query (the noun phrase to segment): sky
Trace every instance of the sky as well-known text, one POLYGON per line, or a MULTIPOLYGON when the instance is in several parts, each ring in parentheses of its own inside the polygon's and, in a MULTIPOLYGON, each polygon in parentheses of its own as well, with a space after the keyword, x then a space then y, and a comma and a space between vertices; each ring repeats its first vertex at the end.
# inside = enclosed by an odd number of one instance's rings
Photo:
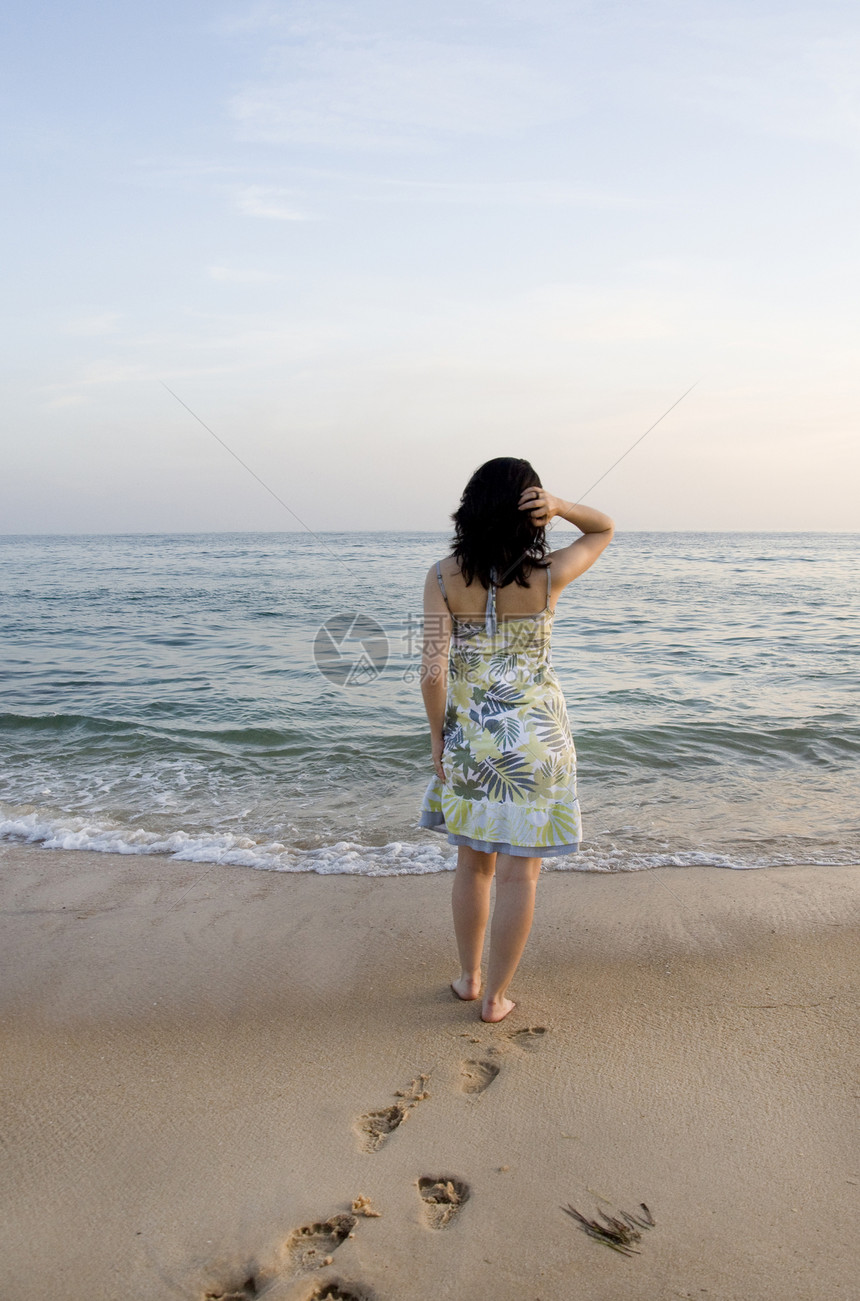
POLYGON ((197 532, 299 528, 444 530, 473 469, 494 455, 528 457, 551 493, 573 502, 692 385, 696 385, 585 501, 612 515, 619 530, 860 530, 860 247, 860 11, 854 1, 807 3, 512 0, 298 0, 294 3, 10 3, 1 19, 4 284, 1 527, 3 533, 197 532), (286 512, 195 419, 186 406, 290 506, 286 512))

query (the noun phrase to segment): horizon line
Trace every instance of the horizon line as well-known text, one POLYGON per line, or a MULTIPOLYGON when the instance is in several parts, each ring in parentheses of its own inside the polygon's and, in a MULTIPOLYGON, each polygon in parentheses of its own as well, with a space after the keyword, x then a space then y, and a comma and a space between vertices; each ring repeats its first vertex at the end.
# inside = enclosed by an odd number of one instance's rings
MULTIPOLYGON (((163 537, 264 536, 291 536, 312 537, 318 534, 334 535, 357 534, 423 535, 436 536, 451 531, 439 529, 389 529, 354 528, 350 529, 316 529, 313 534, 301 529, 291 530, 228 529, 218 530, 150 530, 79 532, 0 532, 1 539, 28 538, 163 537)), ((719 529, 671 528, 659 529, 616 529, 615 536, 635 534, 659 535, 671 534, 771 536, 802 535, 845 536, 860 535, 860 527, 840 529, 719 529)), ((560 532, 577 532, 575 527, 560 532)))

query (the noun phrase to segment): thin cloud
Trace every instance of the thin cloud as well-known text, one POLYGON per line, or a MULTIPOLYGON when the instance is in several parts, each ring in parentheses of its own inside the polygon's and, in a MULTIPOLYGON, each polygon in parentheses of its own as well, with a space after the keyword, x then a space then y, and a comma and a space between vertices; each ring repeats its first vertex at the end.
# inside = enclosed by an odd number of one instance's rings
POLYGON ((125 178, 128 183, 149 187, 153 185, 198 187, 201 182, 231 178, 239 179, 247 173, 244 163, 232 163, 219 159, 172 156, 141 157, 133 162, 125 178))
POLYGON ((86 396, 82 394, 72 392, 59 395, 49 400, 43 404, 45 410, 61 410, 82 405, 88 400, 86 396))
POLYGON ((304 221, 309 219, 307 215, 297 207, 290 192, 279 187, 263 186, 256 185, 243 187, 236 196, 238 210, 246 215, 280 221, 304 221))
POLYGON ((64 333, 78 337, 98 337, 116 332, 121 318, 119 313, 112 311, 105 311, 89 314, 85 314, 67 321, 64 328, 64 333))
POLYGON ((231 111, 243 138, 273 143, 311 144, 325 147, 376 150, 433 146, 436 137, 477 136, 503 138, 570 115, 578 96, 569 86, 560 86, 514 52, 429 40, 398 41, 364 36, 319 43, 285 45, 271 53, 267 62, 276 69, 263 83, 247 87, 231 100, 231 111))
POLYGON ((262 284, 273 283, 282 279, 280 275, 260 269, 235 267, 215 264, 206 267, 206 274, 209 279, 219 282, 242 284, 262 284))
POLYGON ((361 200, 470 206, 515 207, 608 208, 628 209, 654 206, 656 201, 615 191, 527 179, 520 181, 475 181, 413 180, 398 178, 368 177, 359 182, 352 194, 353 199, 361 200))
POLYGON ((658 94, 703 116, 728 121, 744 131, 792 139, 825 140, 855 148, 860 144, 860 30, 856 17, 813 10, 767 14, 732 9, 730 13, 693 14, 678 27, 689 57, 682 67, 673 67, 669 77, 665 65, 640 66, 636 75, 644 94, 658 94))
POLYGON ((90 387, 98 387, 124 384, 146 377, 146 366, 138 362, 128 363, 105 358, 96 360, 86 367, 78 382, 81 386, 90 387))

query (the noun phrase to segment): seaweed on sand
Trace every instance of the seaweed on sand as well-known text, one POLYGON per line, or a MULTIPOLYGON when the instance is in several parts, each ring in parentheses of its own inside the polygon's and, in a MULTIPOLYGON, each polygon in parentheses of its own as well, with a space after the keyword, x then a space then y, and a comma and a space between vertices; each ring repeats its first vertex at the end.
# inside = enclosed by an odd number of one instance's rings
POLYGON ((589 1219, 570 1205, 560 1208, 576 1220, 585 1233, 621 1253, 627 1255, 640 1254, 638 1248, 633 1245, 641 1240, 643 1228, 654 1227, 655 1221, 647 1205, 643 1201, 638 1208, 644 1216, 637 1216, 619 1209, 618 1216, 612 1216, 601 1210, 597 1214, 598 1218, 589 1219))

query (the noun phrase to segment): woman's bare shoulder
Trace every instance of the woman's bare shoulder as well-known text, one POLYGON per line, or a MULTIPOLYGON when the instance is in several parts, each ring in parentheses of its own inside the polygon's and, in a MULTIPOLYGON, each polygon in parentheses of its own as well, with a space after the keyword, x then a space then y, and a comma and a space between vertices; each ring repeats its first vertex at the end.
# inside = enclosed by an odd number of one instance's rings
MULTIPOLYGON (((452 577, 460 573, 459 565, 455 557, 451 553, 440 560, 438 563, 444 577, 452 577)), ((435 570, 435 564, 432 568, 435 570)))
POLYGON ((453 556, 447 556, 437 562, 432 562, 425 575, 425 586, 438 585, 438 579, 441 572, 443 583, 456 577, 459 572, 459 568, 453 556))

